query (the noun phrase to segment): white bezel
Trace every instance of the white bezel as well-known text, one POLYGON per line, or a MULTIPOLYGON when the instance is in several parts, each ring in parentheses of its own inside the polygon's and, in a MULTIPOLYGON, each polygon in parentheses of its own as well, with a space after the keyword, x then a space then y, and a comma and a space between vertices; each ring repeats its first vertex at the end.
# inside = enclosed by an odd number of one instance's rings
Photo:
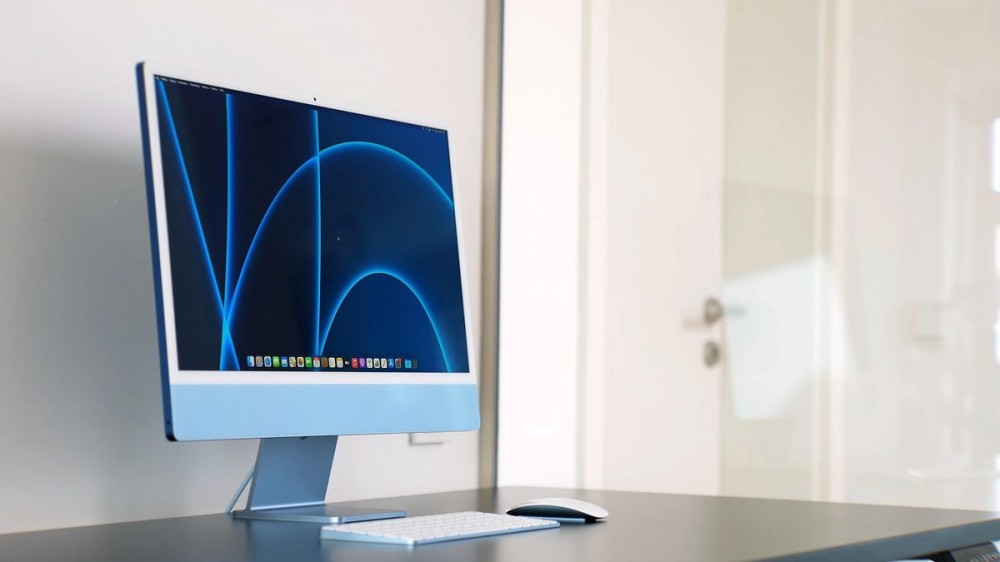
MULTIPOLYGON (((198 72, 147 63, 141 65, 145 97, 142 101, 145 105, 159 255, 159 276, 163 309, 163 323, 169 384, 256 384, 282 384, 477 384, 477 358, 474 352, 474 334, 470 316, 460 198, 460 191, 453 180, 452 196, 454 202, 469 370, 465 373, 388 372, 288 371, 179 371, 178 366, 175 318, 166 216, 159 127, 159 110, 155 87, 155 75, 230 90, 235 90, 309 105, 324 109, 333 109, 449 131, 449 127, 418 116, 409 116, 369 105, 338 103, 336 107, 326 104, 325 97, 288 92, 227 79, 221 80, 216 76, 200 76, 198 72)), ((448 138, 449 148, 454 144, 454 138, 448 138)))

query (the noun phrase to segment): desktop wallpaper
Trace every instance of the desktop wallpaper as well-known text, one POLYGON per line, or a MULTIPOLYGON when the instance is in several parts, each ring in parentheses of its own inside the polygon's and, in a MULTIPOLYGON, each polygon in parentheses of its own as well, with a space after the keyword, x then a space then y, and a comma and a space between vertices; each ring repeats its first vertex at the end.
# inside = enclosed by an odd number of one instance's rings
POLYGON ((179 366, 181 370, 281 370, 465 372, 469 370, 447 135, 446 131, 156 76, 155 85, 164 183, 179 366))

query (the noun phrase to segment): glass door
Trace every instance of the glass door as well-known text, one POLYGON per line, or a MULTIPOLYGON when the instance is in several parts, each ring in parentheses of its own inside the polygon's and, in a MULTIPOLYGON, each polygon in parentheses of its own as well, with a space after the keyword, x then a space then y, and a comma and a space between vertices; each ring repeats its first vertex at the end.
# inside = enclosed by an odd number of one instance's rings
POLYGON ((977 509, 1000 509, 1000 149, 1000 3, 988 0, 731 0, 727 3, 723 188, 723 281, 725 370, 722 401, 721 490, 724 494, 977 509))

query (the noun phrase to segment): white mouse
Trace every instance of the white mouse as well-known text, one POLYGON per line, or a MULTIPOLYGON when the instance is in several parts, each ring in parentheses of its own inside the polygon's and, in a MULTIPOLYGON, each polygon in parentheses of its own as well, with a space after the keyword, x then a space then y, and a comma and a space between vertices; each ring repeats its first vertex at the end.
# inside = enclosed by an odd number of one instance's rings
POLYGON ((606 509, 591 503, 577 499, 563 498, 543 498, 526 501, 518 504, 507 510, 508 515, 523 516, 564 521, 582 521, 591 522, 608 517, 609 513, 606 509))

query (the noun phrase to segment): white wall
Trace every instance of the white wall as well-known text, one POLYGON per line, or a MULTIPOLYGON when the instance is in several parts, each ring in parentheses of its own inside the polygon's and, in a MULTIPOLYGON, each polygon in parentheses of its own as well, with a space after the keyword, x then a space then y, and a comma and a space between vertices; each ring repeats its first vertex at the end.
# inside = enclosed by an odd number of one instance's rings
MULTIPOLYGON (((291 90, 322 92, 327 100, 359 100, 450 123, 455 184, 462 192, 473 326, 479 319, 480 244, 485 2, 458 1, 298 2, 131 2, 123 0, 97 4, 66 1, 6 4, 0 23, 0 190, 0 357, 0 490, 0 532, 220 511, 252 461, 257 442, 167 443, 163 435, 147 221, 133 65, 142 59, 282 85, 291 90)), ((475 487, 477 480, 477 435, 460 433, 445 445, 410 447, 404 435, 342 439, 331 483, 330 500, 475 487)))
POLYGON ((582 8, 581 0, 509 0, 505 2, 504 27, 500 251, 498 484, 502 485, 533 484, 572 486, 577 480, 576 406, 578 369, 580 161, 581 126, 582 8))

